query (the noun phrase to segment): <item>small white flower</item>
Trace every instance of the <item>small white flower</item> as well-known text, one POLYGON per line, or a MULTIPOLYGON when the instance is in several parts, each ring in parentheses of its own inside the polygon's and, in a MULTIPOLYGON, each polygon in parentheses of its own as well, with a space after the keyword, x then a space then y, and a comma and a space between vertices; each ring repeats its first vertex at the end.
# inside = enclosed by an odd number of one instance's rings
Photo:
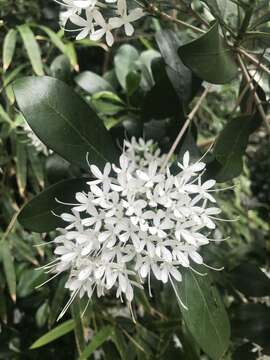
POLYGON ((118 0, 117 3, 117 11, 120 17, 115 17, 111 18, 109 22, 114 28, 118 28, 124 26, 125 32, 127 36, 131 36, 134 32, 134 28, 131 23, 139 19, 144 16, 143 10, 141 8, 137 8, 130 11, 128 15, 127 10, 127 5, 126 0, 118 0))
POLYGON ((95 21, 95 27, 96 25, 100 27, 99 29, 92 32, 90 36, 90 39, 94 41, 98 41, 99 40, 105 35, 106 39, 106 42, 108 46, 112 46, 114 42, 114 38, 112 32, 111 32, 114 28, 110 22, 107 23, 100 11, 96 10, 93 13, 93 17, 95 21))

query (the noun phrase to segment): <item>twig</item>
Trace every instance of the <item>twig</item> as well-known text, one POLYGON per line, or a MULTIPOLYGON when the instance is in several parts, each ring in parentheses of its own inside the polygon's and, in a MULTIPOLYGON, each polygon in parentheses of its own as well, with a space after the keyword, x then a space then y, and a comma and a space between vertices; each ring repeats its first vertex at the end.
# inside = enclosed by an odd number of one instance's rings
POLYGON ((168 154, 167 155, 162 168, 163 171, 167 164, 174 152, 176 148, 186 131, 197 112, 201 105, 203 101, 207 95, 212 85, 210 83, 206 88, 196 104, 192 110, 189 114, 183 126, 180 131, 171 148, 168 154))
POLYGON ((203 33, 207 32, 206 31, 192 25, 183 21, 173 17, 169 15, 164 12, 160 11, 157 7, 152 4, 151 3, 148 7, 149 14, 150 13, 159 16, 163 19, 169 21, 170 21, 183 26, 187 28, 191 29, 197 32, 203 33))
POLYGON ((268 132, 270 135, 270 125, 267 119, 265 112, 263 108, 262 103, 256 91, 255 87, 249 74, 240 55, 238 54, 237 56, 239 64, 241 68, 243 74, 246 79, 247 83, 248 83, 252 93, 253 93, 255 103, 266 126, 268 132))
POLYGON ((249 54, 249 53, 244 50, 240 48, 237 48, 238 52, 239 52, 247 58, 252 62, 262 69, 263 70, 269 75, 270 75, 270 69, 269 69, 253 56, 249 54))
MULTIPOLYGON (((247 82, 241 93, 238 98, 233 109, 231 114, 233 115, 237 109, 244 97, 250 87, 249 82, 247 82)), ((252 81, 254 80, 256 75, 260 69, 259 65, 262 64, 259 62, 257 66, 254 68, 255 72, 252 77, 251 76, 250 82, 254 82, 252 81)))

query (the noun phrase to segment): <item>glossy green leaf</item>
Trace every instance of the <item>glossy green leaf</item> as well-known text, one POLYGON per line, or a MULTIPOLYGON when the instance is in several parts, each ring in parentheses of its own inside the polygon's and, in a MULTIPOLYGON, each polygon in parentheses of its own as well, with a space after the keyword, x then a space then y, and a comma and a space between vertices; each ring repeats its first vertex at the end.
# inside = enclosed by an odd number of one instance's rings
POLYGON ((270 296, 270 280, 268 276, 256 265, 251 263, 243 263, 237 267, 228 275, 235 289, 239 290, 241 292, 246 296, 253 297, 259 297, 270 296))
POLYGON ((216 142, 214 149, 214 154, 215 158, 221 166, 215 175, 216 180, 223 182, 223 181, 227 181, 237 176, 241 173, 243 166, 243 156, 245 152, 248 142, 249 137, 253 129, 253 119, 248 116, 242 116, 232 120, 228 123, 220 134, 216 142))
POLYGON ((201 83, 192 73, 189 68, 184 65, 182 61, 179 57, 177 53, 178 49, 182 44, 180 40, 172 30, 160 30, 156 35, 156 40, 163 58, 166 65, 165 69, 168 77, 175 90, 181 101, 189 101, 197 92, 199 88, 201 83))
POLYGON ((50 66, 50 72, 52 76, 58 79, 67 83, 68 84, 72 82, 72 77, 71 66, 69 58, 65 55, 61 55, 57 56, 53 61, 50 66))
POLYGON ((91 99, 91 102, 96 111, 104 115, 114 115, 120 112, 125 110, 125 105, 123 101, 119 98, 117 94, 107 91, 103 91, 93 95, 91 99))
POLYGON ((39 46, 35 38, 34 34, 30 28, 27 24, 24 24, 17 27, 23 41, 24 46, 27 52, 29 58, 32 65, 33 69, 37 75, 41 76, 44 75, 43 66, 41 58, 41 55, 39 46))
POLYGON ((139 58, 139 55, 137 50, 133 46, 126 44, 120 47, 117 52, 114 58, 114 62, 116 75, 119 82, 123 89, 126 89, 126 78, 127 76, 131 71, 136 69, 136 62, 139 58))
POLYGON ((7 242, 6 240, 1 242, 2 259, 3 263, 4 271, 9 291, 11 297, 14 302, 16 301, 16 277, 13 259, 12 255, 10 250, 8 240, 7 242))
MULTIPOLYGON (((225 309, 219 294, 211 278, 210 273, 205 276, 199 276, 189 269, 183 272, 183 282, 177 284, 178 293, 184 304, 187 306, 188 310, 186 310, 181 306, 180 306, 183 318, 191 334, 205 353, 209 355, 212 360, 220 360, 227 350, 230 342, 230 323, 225 309)), ((204 269, 200 271, 205 273, 204 269)))
POLYGON ((221 84, 228 83, 238 75, 238 68, 234 60, 232 51, 226 44, 224 40, 219 33, 219 27, 218 23, 215 23, 208 32, 197 39, 180 47, 178 53, 183 62, 188 67, 198 76, 202 79, 215 84, 221 84))
POLYGON ((61 218, 60 218, 52 213, 60 214, 70 209, 70 206, 64 205, 56 201, 56 199, 66 203, 74 203, 75 199, 75 193, 80 191, 87 190, 86 179, 82 178, 83 179, 71 179, 62 181, 47 188, 25 205, 18 217, 19 222, 27 229, 37 232, 49 232, 57 227, 61 227, 64 223, 61 218))
POLYGON ((141 84, 140 84, 144 90, 148 91, 154 86, 154 82, 151 65, 153 60, 160 58, 160 54, 158 51, 150 49, 142 52, 138 60, 138 64, 142 75, 141 84))
POLYGON ((128 96, 132 96, 135 91, 139 88, 141 80, 141 74, 135 71, 131 71, 126 77, 126 88, 127 94, 128 96))
POLYGON ((118 151, 105 127, 95 113, 71 88, 61 81, 50 77, 26 77, 16 81, 13 86, 17 103, 26 120, 38 137, 50 148, 67 160, 84 168, 88 171, 88 166, 86 160, 87 152, 89 155, 89 161, 101 167, 107 162, 117 162, 118 158, 118 151))
POLYGON ((111 326, 105 326, 105 327, 100 330, 100 331, 96 333, 90 341, 90 343, 88 344, 83 352, 80 357, 79 360, 87 360, 94 351, 99 347, 113 335, 114 331, 113 327, 111 326))
POLYGON ((41 347, 47 344, 52 342, 61 337, 72 331, 74 328, 74 320, 71 319, 59 325, 44 335, 37 340, 31 345, 30 349, 36 349, 41 347))
POLYGON ((14 55, 16 45, 17 37, 17 30, 13 29, 10 29, 4 39, 3 48, 3 68, 4 72, 7 70, 11 63, 14 55))
POLYGON ((112 87, 109 82, 108 83, 105 79, 91 71, 84 71, 75 77, 75 81, 79 87, 80 87, 85 91, 92 95, 99 92, 106 91, 114 92, 113 88, 112 87))

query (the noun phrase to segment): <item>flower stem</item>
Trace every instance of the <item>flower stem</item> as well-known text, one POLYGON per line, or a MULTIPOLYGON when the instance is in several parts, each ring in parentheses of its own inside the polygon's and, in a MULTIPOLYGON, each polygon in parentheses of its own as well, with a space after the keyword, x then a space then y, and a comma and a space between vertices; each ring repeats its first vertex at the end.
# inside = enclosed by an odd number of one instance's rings
POLYGON ((163 171, 167 164, 174 152, 176 148, 186 131, 197 112, 201 105, 203 101, 207 95, 211 87, 211 84, 209 84, 205 89, 203 93, 196 104, 192 110, 189 114, 183 126, 180 131, 171 148, 166 158, 162 167, 162 169, 163 171))
POLYGON ((237 56, 240 67, 244 76, 246 80, 249 85, 251 91, 253 95, 254 99, 255 102, 259 112, 266 126, 268 132, 270 135, 270 125, 268 121, 261 101, 256 91, 256 89, 249 74, 245 65, 240 55, 238 54, 237 56))

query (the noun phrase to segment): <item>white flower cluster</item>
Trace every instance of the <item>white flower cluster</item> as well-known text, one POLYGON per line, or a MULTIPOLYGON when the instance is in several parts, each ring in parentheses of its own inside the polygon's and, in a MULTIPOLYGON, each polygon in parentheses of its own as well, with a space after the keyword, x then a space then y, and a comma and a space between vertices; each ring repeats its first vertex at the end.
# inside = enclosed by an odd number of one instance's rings
POLYGON ((54 0, 64 6, 68 9, 65 15, 65 19, 71 21, 74 25, 78 26, 78 34, 76 38, 78 40, 88 37, 92 40, 96 41, 101 39, 105 35, 108 46, 112 46, 114 39, 112 31, 119 28, 123 27, 127 36, 131 36, 134 32, 133 22, 144 16, 142 8, 136 8, 129 10, 127 6, 127 0, 63 0, 54 0), (104 15, 107 12, 109 16, 105 20, 104 15))
POLYGON ((22 125, 24 133, 26 134, 29 140, 31 145, 36 149, 38 153, 41 153, 47 156, 49 155, 51 151, 49 150, 48 149, 45 144, 41 142, 41 141, 33 131, 26 121, 24 121, 24 122, 22 125))
POLYGON ((203 265, 203 259, 199 252, 200 247, 210 242, 209 234, 216 226, 213 220, 221 210, 212 204, 217 203, 211 193, 216 181, 210 180, 203 183, 201 178, 206 164, 200 161, 190 165, 189 151, 184 154, 183 163, 178 163, 179 171, 177 175, 172 175, 168 165, 163 171, 164 158, 155 144, 151 141, 145 142, 142 138, 137 142, 134 137, 130 142, 125 142, 123 152, 119 160, 119 166, 107 163, 102 173, 96 165, 89 165, 95 180, 88 181, 89 193, 81 192, 76 193, 77 204, 72 204, 72 212, 60 215, 67 225, 55 239, 57 257, 48 268, 57 274, 66 271, 70 272, 66 286, 72 293, 68 306, 78 293, 81 298, 85 293, 90 299, 95 290, 98 297, 102 296, 112 288, 116 288, 116 296, 122 298, 123 293, 129 304, 134 298, 134 287, 141 287, 147 278, 151 296, 150 280, 152 276, 164 283, 170 282, 175 290, 174 281, 181 282, 181 267, 193 269, 192 262, 203 265))

